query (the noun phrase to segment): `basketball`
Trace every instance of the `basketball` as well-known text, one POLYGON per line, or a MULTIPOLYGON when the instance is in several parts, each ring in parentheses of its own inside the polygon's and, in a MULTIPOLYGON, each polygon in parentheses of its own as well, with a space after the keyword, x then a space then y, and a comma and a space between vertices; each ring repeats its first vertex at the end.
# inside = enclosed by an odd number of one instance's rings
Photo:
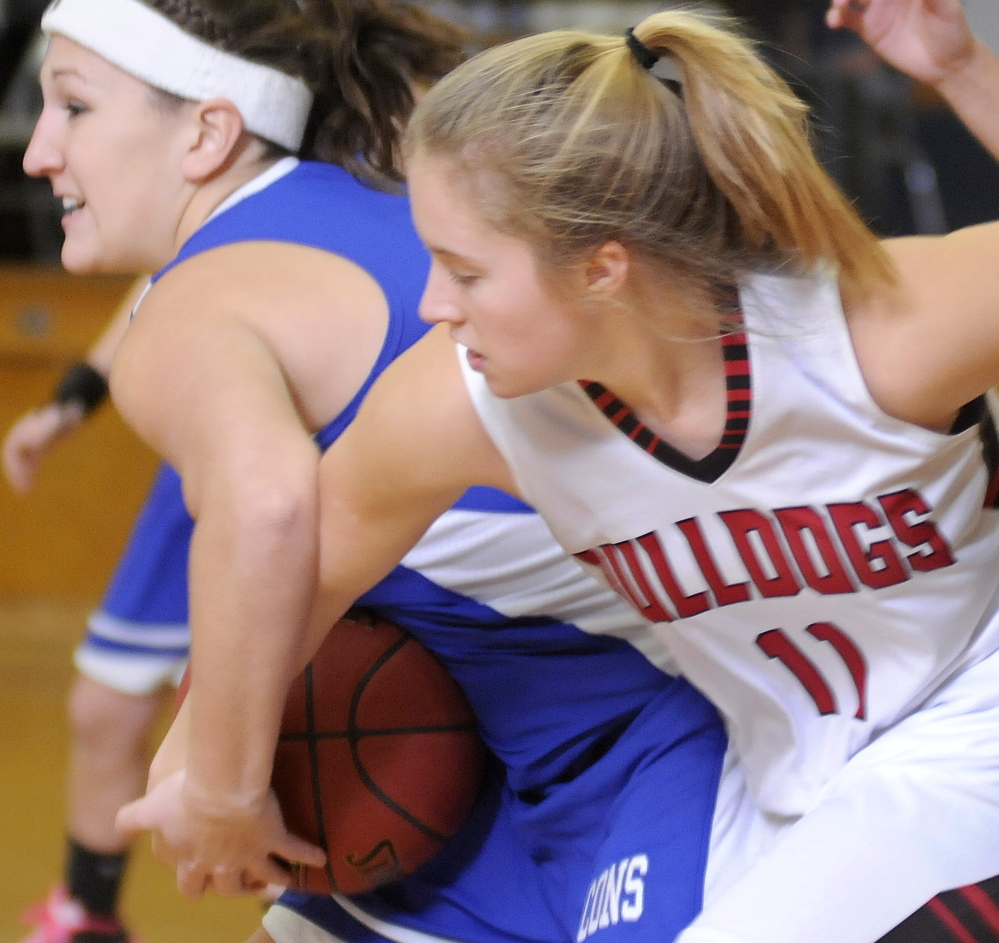
POLYGON ((272 781, 288 830, 322 847, 328 855, 325 869, 289 866, 289 888, 316 893, 352 895, 369 891, 410 874, 434 856, 458 830, 472 809, 483 775, 485 753, 473 714, 458 685, 426 649, 394 624, 355 610, 334 625, 319 651, 290 689, 276 754, 272 781))
POLYGON ((322 893, 357 894, 393 881, 417 869, 439 851, 464 822, 476 798, 483 770, 484 751, 471 710, 458 686, 435 658, 412 637, 388 622, 354 612, 334 625, 318 653, 290 690, 276 756, 273 783, 289 830, 322 846, 329 856, 325 869, 300 868, 293 871, 296 889, 322 893))

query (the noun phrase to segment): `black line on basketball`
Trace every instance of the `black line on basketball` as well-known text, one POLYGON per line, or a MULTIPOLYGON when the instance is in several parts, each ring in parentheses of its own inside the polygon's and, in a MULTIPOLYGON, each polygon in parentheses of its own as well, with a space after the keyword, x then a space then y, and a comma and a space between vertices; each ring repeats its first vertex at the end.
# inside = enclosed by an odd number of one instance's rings
POLYGON ((392 645, 388 646, 362 677, 356 686, 351 699, 348 718, 349 744, 356 771, 366 787, 390 809, 425 835, 443 845, 448 841, 448 836, 442 834, 419 819, 385 793, 369 775, 361 758, 358 748, 358 733, 361 729, 355 720, 359 709, 359 703, 367 685, 380 668, 386 663, 411 640, 410 636, 403 634, 392 645))
POLYGON ((320 846, 327 856, 324 868, 330 887, 336 892, 337 884, 331 864, 324 817, 319 762, 315 724, 315 710, 313 668, 311 662, 305 667, 306 734, 307 740, 313 801, 320 846))
POLYGON ((364 739, 375 737, 435 733, 478 733, 478 726, 473 723, 457 723, 455 724, 435 724, 420 726, 388 727, 372 729, 357 727, 352 731, 317 731, 313 734, 308 731, 300 733, 283 733, 280 737, 281 742, 286 743, 300 742, 313 738, 317 741, 357 738, 364 739))

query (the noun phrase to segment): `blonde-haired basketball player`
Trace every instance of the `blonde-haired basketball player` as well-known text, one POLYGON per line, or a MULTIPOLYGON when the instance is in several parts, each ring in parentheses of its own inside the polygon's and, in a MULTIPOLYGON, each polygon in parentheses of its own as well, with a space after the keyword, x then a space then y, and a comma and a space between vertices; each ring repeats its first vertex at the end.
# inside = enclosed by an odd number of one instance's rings
MULTIPOLYGON (((714 898, 679 938, 685 943, 869 943, 939 890, 999 873, 999 519, 995 506, 996 439, 989 392, 999 379, 999 226, 981 226, 944 237, 880 242, 865 228, 813 159, 801 105, 741 40, 695 13, 652 15, 625 38, 570 32, 534 36, 482 54, 444 79, 417 108, 408 135, 407 165, 416 224, 434 259, 421 313, 440 326, 385 372, 351 427, 324 458, 322 571, 333 614, 387 570, 443 508, 472 482, 506 488, 538 507, 562 544, 655 625, 649 638, 720 707, 758 805, 779 831, 755 864, 714 898)), ((935 67, 925 75, 967 115, 995 115, 999 89, 996 60, 962 30, 958 4, 939 0, 857 3, 850 22, 863 30, 891 10, 883 37, 907 36, 935 67)), ((184 869, 201 872, 213 862, 254 873, 267 831, 256 826, 218 828, 203 814, 178 818, 176 779, 164 781, 133 813, 168 838, 184 869)), ((233 783, 263 785, 254 758, 260 737, 211 774, 191 749, 189 769, 215 798, 237 795, 233 783)), ((577 939, 615 936, 614 911, 584 910, 577 939)), ((637 935, 665 902, 648 894, 633 929, 637 935)), ((316 639, 304 632, 287 643, 304 658, 316 639)), ((210 731, 191 729, 192 745, 214 742, 210 731)), ((669 859, 654 854, 645 863, 650 876, 669 859)))

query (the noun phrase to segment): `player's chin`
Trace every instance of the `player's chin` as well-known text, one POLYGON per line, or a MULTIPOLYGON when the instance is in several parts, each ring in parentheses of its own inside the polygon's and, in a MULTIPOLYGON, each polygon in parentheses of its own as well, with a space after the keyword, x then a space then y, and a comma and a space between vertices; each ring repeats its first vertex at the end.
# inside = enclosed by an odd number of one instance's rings
POLYGON ((64 244, 61 253, 61 261, 64 268, 72 274, 91 274, 97 272, 96 263, 92 255, 81 251, 67 240, 64 244))
POLYGON ((481 371, 492 394, 501 399, 511 399, 532 393, 540 392, 548 386, 543 383, 534 381, 528 378, 501 371, 488 369, 481 371))
POLYGON ((72 274, 89 275, 112 275, 135 276, 156 268, 134 258, 134 254, 127 251, 115 251, 103 245, 97 245, 91 240, 67 235, 61 251, 61 261, 64 268, 72 274))
POLYGON ((135 274, 114 265, 105 253, 96 250, 91 246, 71 237, 67 237, 61 251, 61 261, 64 268, 70 273, 83 275, 96 274, 135 274))

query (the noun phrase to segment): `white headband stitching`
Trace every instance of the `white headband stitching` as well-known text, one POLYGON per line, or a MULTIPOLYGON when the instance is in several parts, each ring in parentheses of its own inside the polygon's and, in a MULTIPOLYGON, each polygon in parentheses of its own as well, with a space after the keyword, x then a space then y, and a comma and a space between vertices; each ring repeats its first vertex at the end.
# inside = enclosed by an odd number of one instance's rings
POLYGON ((43 16, 41 25, 46 34, 61 34, 96 53, 123 70, 157 88, 196 102, 218 97, 231 101, 240 111, 246 129, 294 152, 298 152, 314 97, 303 82, 280 71, 221 51, 189 34, 140 0, 53 0, 43 16))

